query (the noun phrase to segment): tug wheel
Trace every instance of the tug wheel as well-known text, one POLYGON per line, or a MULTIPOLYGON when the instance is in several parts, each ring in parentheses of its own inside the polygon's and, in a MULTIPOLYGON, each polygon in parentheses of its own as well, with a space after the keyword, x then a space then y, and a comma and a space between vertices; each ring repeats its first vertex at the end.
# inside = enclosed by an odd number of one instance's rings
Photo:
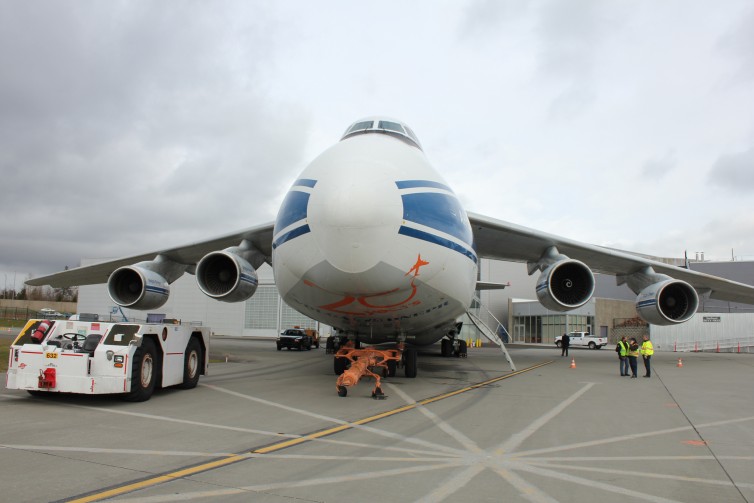
POLYGON ((144 338, 140 346, 134 354, 132 363, 131 382, 131 391, 124 398, 124 400, 134 402, 140 402, 148 400, 151 396, 155 386, 157 369, 156 362, 156 349, 154 343, 151 339, 144 338))
POLYGON ((337 388, 338 396, 341 397, 346 397, 347 395, 347 387, 343 386, 338 386, 337 388))
POLYGON ((201 347, 196 337, 192 337, 187 345, 184 358, 184 373, 183 382, 177 386, 183 389, 191 389, 196 387, 199 379, 203 359, 201 347))

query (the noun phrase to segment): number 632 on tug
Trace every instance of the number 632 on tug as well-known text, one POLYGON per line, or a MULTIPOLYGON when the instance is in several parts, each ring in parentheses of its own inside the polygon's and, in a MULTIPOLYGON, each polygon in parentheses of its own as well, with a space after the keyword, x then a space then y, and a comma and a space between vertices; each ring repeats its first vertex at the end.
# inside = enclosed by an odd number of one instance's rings
POLYGON ((196 387, 200 375, 207 373, 210 328, 172 324, 150 324, 34 320, 29 320, 10 347, 6 388, 26 390, 33 395, 53 393, 104 394, 121 394, 127 401, 145 401, 150 398, 155 388, 175 386, 186 389, 196 387))

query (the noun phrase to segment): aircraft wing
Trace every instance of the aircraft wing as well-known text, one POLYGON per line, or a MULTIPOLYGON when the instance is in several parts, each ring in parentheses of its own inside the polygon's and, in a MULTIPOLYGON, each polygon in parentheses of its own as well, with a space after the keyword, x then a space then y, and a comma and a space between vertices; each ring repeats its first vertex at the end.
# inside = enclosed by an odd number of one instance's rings
POLYGON ((595 272, 616 275, 629 275, 650 266, 654 271, 688 283, 702 294, 707 294, 713 299, 754 304, 754 286, 748 285, 652 260, 631 253, 588 244, 542 232, 507 222, 476 214, 468 213, 469 219, 472 227, 478 255, 484 258, 523 262, 537 262, 546 250, 554 245, 561 254, 585 263, 595 272))
POLYGON ((243 240, 247 240, 266 257, 266 262, 271 263, 273 223, 266 224, 211 239, 182 246, 125 257, 93 265, 80 267, 25 281, 28 285, 35 286, 49 285, 53 287, 62 287, 106 283, 111 273, 120 267, 134 264, 141 261, 151 260, 161 254, 175 262, 192 266, 208 253, 239 245, 243 240))

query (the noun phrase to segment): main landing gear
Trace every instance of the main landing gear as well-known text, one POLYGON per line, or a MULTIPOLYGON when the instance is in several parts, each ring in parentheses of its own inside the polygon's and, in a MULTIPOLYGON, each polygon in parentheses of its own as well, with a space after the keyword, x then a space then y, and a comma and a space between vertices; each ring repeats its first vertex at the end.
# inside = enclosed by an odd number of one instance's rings
POLYGON ((457 357, 466 358, 467 356, 467 345, 466 341, 455 338, 450 339, 444 338, 441 341, 441 353, 443 357, 448 357, 453 356, 457 357))
POLYGON ((403 366, 406 377, 413 378, 417 376, 417 361, 415 349, 407 349, 400 343, 396 349, 380 349, 372 348, 360 349, 355 347, 354 343, 348 342, 335 352, 334 363, 334 373, 339 376, 336 383, 336 389, 339 396, 344 397, 348 395, 348 388, 354 386, 364 377, 371 377, 375 379, 375 385, 371 396, 375 399, 384 399, 385 395, 381 387, 381 379, 385 377, 391 377, 395 376, 398 366, 403 366))

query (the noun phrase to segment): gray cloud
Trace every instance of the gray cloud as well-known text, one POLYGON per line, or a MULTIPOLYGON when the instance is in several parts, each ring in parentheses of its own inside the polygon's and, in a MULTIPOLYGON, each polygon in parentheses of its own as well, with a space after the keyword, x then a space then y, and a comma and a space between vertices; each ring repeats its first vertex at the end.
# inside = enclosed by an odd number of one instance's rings
POLYGON ((655 180, 658 179, 663 178, 675 169, 677 162, 674 151, 671 150, 661 157, 649 159, 644 162, 642 169, 642 176, 655 180))
POLYGON ((745 151, 739 153, 724 155, 717 159, 710 170, 708 176, 708 180, 712 183, 719 186, 739 192, 749 192, 754 191, 754 146, 745 151))
POLYGON ((176 3, 126 2, 119 4, 95 2, 52 3, 10 2, 0 5, 0 66, 11 70, 0 73, 0 159, 3 202, 15 218, 1 219, 0 235, 17 235, 29 228, 29 236, 4 244, 0 269, 19 268, 48 272, 66 265, 75 266, 82 257, 120 256, 148 249, 145 239, 158 248, 235 230, 274 217, 256 202, 274 198, 291 171, 300 165, 309 122, 305 114, 295 106, 269 100, 257 83, 275 52, 264 36, 263 10, 241 21, 230 12, 200 2, 176 3), (46 243, 56 242, 52 253, 46 243))

